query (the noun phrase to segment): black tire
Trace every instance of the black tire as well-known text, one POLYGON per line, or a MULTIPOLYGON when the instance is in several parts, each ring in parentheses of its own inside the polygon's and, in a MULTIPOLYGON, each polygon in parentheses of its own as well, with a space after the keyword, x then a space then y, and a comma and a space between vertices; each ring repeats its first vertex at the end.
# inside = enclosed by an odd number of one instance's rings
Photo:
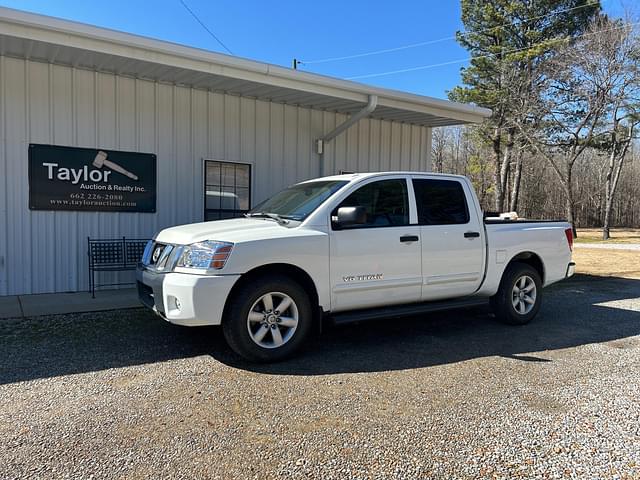
MULTIPOLYGON (((312 308, 308 293, 298 283, 283 275, 270 275, 251 279, 240 286, 235 292, 226 308, 222 324, 223 333, 226 340, 231 349, 244 358, 250 361, 264 363, 279 361, 289 357, 301 347, 311 332, 313 321, 312 308), (291 308, 295 308, 298 317, 297 326, 285 342, 280 346, 275 346, 276 340, 269 328, 273 329, 274 324, 269 324, 257 322, 249 323, 249 313, 253 309, 263 310, 260 315, 267 311, 261 300, 267 293, 273 293, 275 314, 276 301, 281 300, 279 293, 288 296, 293 302, 293 307, 287 307, 287 318, 291 318, 292 312, 291 308), (256 330, 267 327, 263 343, 272 343, 273 345, 267 348, 260 345, 253 339, 250 330, 256 330)), ((280 337, 285 339, 290 329, 277 323, 275 327, 280 333, 280 337)))
MULTIPOLYGON (((512 325, 523 325, 529 323, 537 314, 540 308, 542 297, 542 283, 540 275, 533 267, 525 263, 515 262, 508 266, 503 275, 501 281, 498 291, 491 299, 491 307, 497 319, 504 323, 512 325), (526 298, 519 301, 514 298, 520 294, 513 292, 517 282, 522 282, 522 279, 527 277, 531 279, 535 285, 532 308, 528 309, 528 301, 526 298), (517 308, 513 303, 518 303, 517 308), (525 305, 524 309, 521 305, 525 305)), ((532 297, 525 292, 524 296, 531 300, 532 297)), ((530 285, 529 281, 525 279, 526 285, 530 285)))

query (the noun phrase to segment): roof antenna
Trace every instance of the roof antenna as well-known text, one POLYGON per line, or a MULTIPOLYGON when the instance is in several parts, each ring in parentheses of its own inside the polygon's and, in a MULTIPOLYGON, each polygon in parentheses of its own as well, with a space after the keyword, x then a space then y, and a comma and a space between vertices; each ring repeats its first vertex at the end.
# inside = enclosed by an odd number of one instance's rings
POLYGON ((292 65, 293 69, 296 70, 297 70, 298 64, 303 62, 299 62, 296 58, 293 58, 292 65))

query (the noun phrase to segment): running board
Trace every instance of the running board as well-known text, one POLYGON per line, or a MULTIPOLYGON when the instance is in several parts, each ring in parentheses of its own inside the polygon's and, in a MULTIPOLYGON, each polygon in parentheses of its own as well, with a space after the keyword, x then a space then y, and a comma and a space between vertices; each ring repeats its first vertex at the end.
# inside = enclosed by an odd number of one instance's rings
POLYGON ((487 305, 489 298, 465 297, 453 300, 447 300, 382 307, 331 314, 328 316, 335 325, 339 325, 370 320, 387 318, 392 317, 402 317, 453 309, 487 305))

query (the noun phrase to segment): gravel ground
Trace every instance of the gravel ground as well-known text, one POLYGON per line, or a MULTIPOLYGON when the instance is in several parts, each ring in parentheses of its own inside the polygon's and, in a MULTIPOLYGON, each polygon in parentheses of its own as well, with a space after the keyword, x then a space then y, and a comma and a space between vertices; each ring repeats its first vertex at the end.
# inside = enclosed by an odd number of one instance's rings
POLYGON ((299 357, 277 365, 256 367, 244 363, 227 350, 217 329, 185 329, 169 325, 142 310, 45 317, 0 322, 0 478, 327 478, 640 478, 640 280, 577 278, 546 290, 544 306, 535 322, 522 328, 499 325, 482 309, 328 329, 299 357))

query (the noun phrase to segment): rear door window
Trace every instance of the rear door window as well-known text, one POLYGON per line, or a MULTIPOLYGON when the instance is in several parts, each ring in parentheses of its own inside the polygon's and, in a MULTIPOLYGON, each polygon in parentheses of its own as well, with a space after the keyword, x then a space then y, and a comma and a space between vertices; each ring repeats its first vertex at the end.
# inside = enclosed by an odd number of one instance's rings
POLYGON ((464 224, 469 222, 469 212, 465 194, 462 186, 460 182, 454 180, 434 179, 412 179, 416 198, 418 221, 420 225, 441 225, 464 224))

